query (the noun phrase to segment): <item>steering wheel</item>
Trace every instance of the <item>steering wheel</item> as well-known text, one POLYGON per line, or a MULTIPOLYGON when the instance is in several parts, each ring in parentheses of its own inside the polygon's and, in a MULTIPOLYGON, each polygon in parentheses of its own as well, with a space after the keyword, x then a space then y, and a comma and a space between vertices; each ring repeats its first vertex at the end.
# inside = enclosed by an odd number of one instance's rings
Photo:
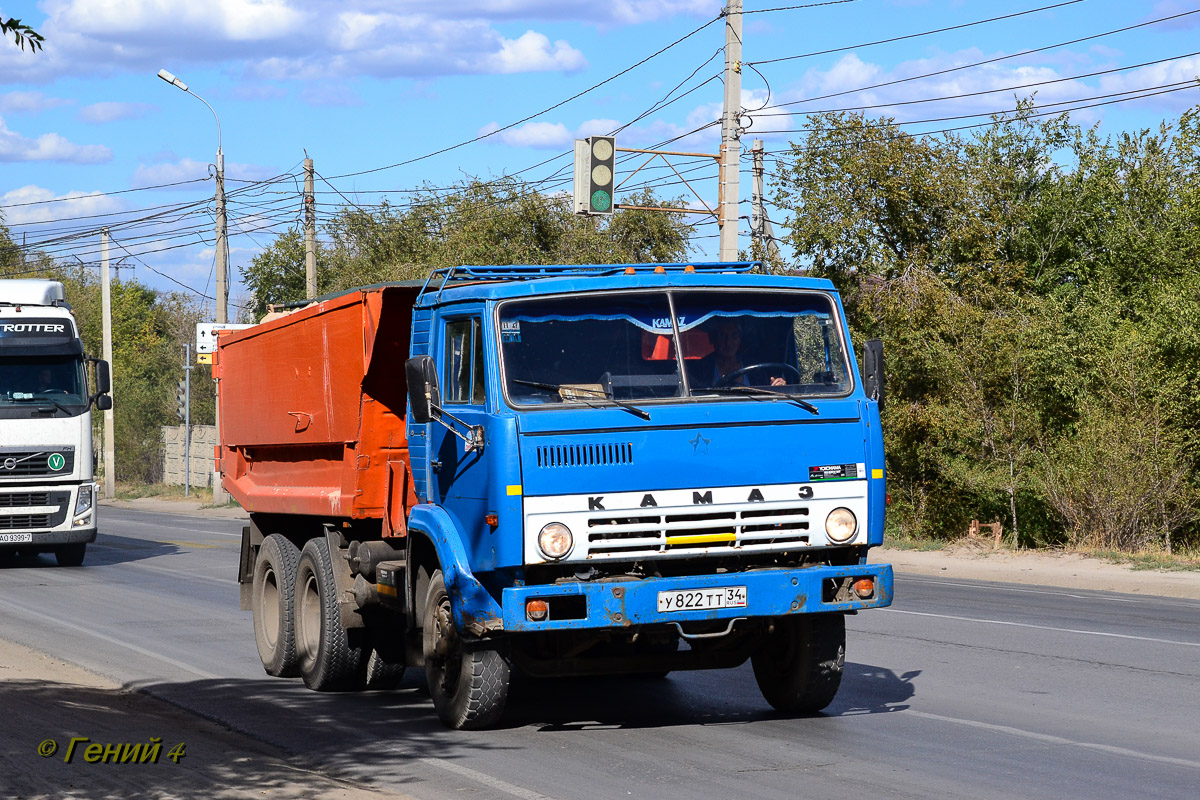
POLYGON ((794 374, 797 383, 801 382, 802 376, 799 370, 795 367, 785 363, 779 362, 765 362, 743 367, 723 376, 716 383, 714 388, 730 387, 734 382, 748 373, 757 370, 761 370, 771 368, 777 368, 794 374))

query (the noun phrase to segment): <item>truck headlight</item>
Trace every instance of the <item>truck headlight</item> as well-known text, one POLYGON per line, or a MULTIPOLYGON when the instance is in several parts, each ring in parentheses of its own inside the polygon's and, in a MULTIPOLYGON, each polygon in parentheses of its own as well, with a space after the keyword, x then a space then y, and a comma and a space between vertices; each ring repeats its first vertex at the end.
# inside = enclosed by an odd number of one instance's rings
POLYGON ((85 484, 80 486, 77 498, 77 501, 74 512, 74 516, 79 516, 91 510, 93 503, 93 488, 90 484, 85 484))
POLYGON ((538 537, 538 546, 543 555, 552 560, 559 560, 567 556, 573 548, 573 534, 565 524, 553 522, 544 526, 541 530, 538 537))
POLYGON ((853 512, 847 508, 839 507, 830 512, 825 523, 826 532, 830 540, 836 543, 844 543, 853 538, 857 531, 857 521, 853 512))

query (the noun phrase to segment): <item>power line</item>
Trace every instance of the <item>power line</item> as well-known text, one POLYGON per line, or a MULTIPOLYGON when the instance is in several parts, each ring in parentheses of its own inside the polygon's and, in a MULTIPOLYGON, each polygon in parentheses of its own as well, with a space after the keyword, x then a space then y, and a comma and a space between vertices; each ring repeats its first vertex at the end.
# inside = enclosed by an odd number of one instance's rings
POLYGON ((778 104, 775 108, 842 96, 872 89, 895 85, 972 68, 1096 39, 1200 13, 1200 9, 1185 12, 1092 35, 1015 53, 983 60, 919 75, 884 82, 778 104))
POLYGON ((372 173, 407 165, 442 154, 490 137, 554 110, 626 74, 695 35, 723 17, 717 16, 636 63, 605 79, 553 105, 492 131, 432 152, 386 166, 333 176, 334 179, 372 173))
MULTIPOLYGON (((962 24, 846 46, 776 58, 745 62, 746 66, 767 64, 824 55, 922 37, 939 33, 962 29, 998 21, 1009 19, 1084 2, 1084 0, 1068 0, 1055 4, 962 24)), ((757 12, 742 12, 746 13, 759 13, 757 12)))
MULTIPOLYGON (((1034 82, 1008 87, 936 97, 859 106, 777 113, 750 112, 755 116, 760 117, 822 114, 893 107, 959 99, 1041 86, 1110 74, 1200 55, 1200 50, 1191 53, 1183 54, 1147 62, 1054 79, 1034 82)), ((782 108, 789 104, 777 104, 768 108, 782 108)))

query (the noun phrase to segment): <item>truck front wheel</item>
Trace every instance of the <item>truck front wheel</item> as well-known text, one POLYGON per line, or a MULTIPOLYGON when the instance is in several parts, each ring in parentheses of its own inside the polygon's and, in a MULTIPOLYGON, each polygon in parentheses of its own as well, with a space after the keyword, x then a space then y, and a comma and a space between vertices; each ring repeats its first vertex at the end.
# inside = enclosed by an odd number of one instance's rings
POLYGON ((84 560, 86 551, 86 543, 73 543, 55 546, 54 550, 55 558, 58 565, 64 567, 74 567, 81 566, 84 560))
POLYGON ((456 729, 481 729, 494 724, 503 712, 510 684, 511 670, 508 661, 496 650, 485 642, 464 640, 459 634, 454 623, 450 599, 440 570, 432 574, 423 612, 423 650, 428 687, 438 716, 446 726, 456 729))
POLYGON ((751 659, 755 678, 764 697, 775 709, 786 713, 815 713, 829 705, 837 693, 844 669, 845 647, 845 618, 841 613, 785 616, 775 620, 774 629, 764 640, 751 659))
POLYGON ((299 674, 294 625, 294 599, 297 564, 301 554, 294 544, 282 535, 273 534, 266 537, 261 545, 254 565, 252 581, 252 607, 255 638, 260 659, 267 674, 278 677, 293 677, 299 674))
POLYGON ((327 540, 321 536, 308 541, 302 551, 297 569, 295 604, 297 651, 301 676, 308 687, 318 691, 340 691, 356 688, 360 651, 350 646, 346 629, 342 624, 331 557, 327 540))

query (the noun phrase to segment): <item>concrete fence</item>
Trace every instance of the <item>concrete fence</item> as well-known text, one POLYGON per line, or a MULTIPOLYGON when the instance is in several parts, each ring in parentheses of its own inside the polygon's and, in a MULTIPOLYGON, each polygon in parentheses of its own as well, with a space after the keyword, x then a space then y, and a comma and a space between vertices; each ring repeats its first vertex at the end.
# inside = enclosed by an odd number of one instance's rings
MULTIPOLYGON (((214 447, 217 443, 216 426, 191 426, 190 469, 190 485, 194 487, 211 487, 214 464, 214 447)), ((184 426, 162 426, 164 461, 163 482, 168 485, 183 485, 185 481, 185 443, 184 426)))

